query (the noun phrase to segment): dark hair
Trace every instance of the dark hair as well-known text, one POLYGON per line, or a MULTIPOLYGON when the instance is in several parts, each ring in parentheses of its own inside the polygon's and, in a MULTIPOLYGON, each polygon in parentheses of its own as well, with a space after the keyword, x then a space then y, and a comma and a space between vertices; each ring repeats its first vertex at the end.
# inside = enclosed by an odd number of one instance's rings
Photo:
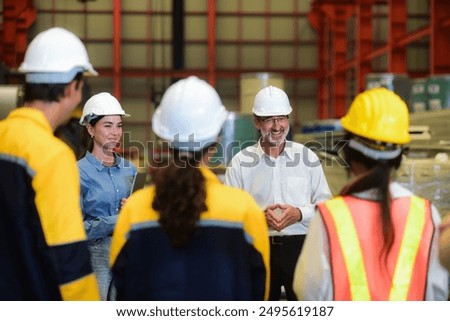
MULTIPOLYGON (((379 201, 381 208, 381 217, 383 236, 384 240, 383 251, 384 259, 386 260, 394 241, 394 230, 390 212, 391 200, 389 189, 390 176, 393 169, 398 169, 401 163, 402 154, 395 158, 390 160, 375 160, 364 155, 360 152, 350 147, 346 144, 343 149, 345 160, 351 167, 353 162, 357 162, 362 164, 366 167, 368 171, 354 180, 343 188, 340 193, 341 196, 349 195, 355 193, 365 191, 374 188, 378 191, 379 201)), ((348 133, 346 139, 349 140, 354 136, 348 133)))
POLYGON ((154 176, 155 190, 155 196, 152 205, 153 209, 159 212, 159 221, 163 229, 168 235, 171 242, 174 247, 182 247, 189 244, 196 229, 197 222, 199 221, 201 213, 207 210, 206 202, 206 192, 205 179, 198 167, 201 158, 214 144, 196 152, 184 153, 174 150, 173 158, 168 166, 157 170, 154 176))
MULTIPOLYGON (((98 121, 104 117, 104 115, 102 115, 92 119, 89 123, 90 125, 94 127, 97 123, 98 121)), ((91 152, 93 151, 93 142, 92 138, 91 138, 87 146, 87 150, 91 152)))
POLYGON ((76 86, 78 90, 81 83, 83 77, 83 73, 79 72, 70 83, 58 83, 54 84, 48 83, 25 83, 24 88, 24 101, 29 102, 37 100, 41 100, 47 102, 58 102, 64 95, 65 88, 73 81, 77 82, 76 86))

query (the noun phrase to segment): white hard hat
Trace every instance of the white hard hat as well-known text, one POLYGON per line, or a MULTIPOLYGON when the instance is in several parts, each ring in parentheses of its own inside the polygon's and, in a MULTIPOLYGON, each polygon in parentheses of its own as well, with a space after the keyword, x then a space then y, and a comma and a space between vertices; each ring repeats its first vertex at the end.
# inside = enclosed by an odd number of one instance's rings
POLYGON ((126 114, 122 107, 116 98, 107 92, 103 92, 98 94, 94 95, 85 103, 81 117, 79 123, 84 126, 88 124, 91 120, 96 118, 99 116, 109 115, 113 115, 130 116, 129 114, 126 114))
POLYGON ((283 90, 273 86, 269 86, 260 90, 255 97, 254 102, 253 110, 252 110, 255 115, 264 117, 266 116, 270 116, 289 115, 292 111, 289 100, 287 94, 283 90))
POLYGON ((170 142, 171 147, 181 150, 190 151, 197 151, 202 149, 215 142, 227 117, 228 113, 215 89, 205 81, 191 75, 190 77, 180 80, 170 86, 163 95, 161 102, 154 114, 152 120, 152 128, 156 135, 170 142))
POLYGON ((26 73, 26 82, 31 83, 70 83, 78 72, 86 72, 92 75, 98 75, 89 61, 88 55, 85 46, 77 36, 64 28, 54 27, 40 33, 32 40, 28 47, 23 61, 19 68, 20 72, 26 73))

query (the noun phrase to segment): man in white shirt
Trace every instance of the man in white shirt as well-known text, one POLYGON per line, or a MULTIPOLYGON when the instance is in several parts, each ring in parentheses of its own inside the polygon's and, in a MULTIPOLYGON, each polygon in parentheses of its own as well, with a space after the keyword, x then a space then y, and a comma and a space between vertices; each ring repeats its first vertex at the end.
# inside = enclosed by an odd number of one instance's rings
POLYGON ((271 260, 270 258, 271 280, 269 300, 279 300, 281 296, 281 287, 284 286, 287 300, 296 300, 292 285, 295 266, 306 234, 317 203, 327 200, 332 196, 325 177, 320 161, 315 153, 305 146, 285 139, 289 131, 289 115, 292 111, 286 92, 276 87, 270 86, 261 89, 255 97, 253 110, 254 116, 254 124, 261 134, 261 138, 255 145, 247 147, 235 155, 226 170, 225 179, 226 184, 244 189, 250 193, 264 212, 269 229, 271 260))

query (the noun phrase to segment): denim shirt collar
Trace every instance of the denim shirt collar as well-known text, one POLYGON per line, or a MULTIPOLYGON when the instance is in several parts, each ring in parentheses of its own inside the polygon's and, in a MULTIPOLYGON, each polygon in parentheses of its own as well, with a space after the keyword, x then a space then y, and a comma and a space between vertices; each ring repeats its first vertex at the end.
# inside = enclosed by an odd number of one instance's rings
MULTIPOLYGON (((99 171, 101 171, 109 167, 104 165, 103 165, 101 161, 96 158, 90 151, 87 151, 86 153, 86 157, 89 162, 99 171)), ((115 160, 115 162, 113 166, 110 167, 120 167, 120 157, 116 154, 114 154, 115 160)))

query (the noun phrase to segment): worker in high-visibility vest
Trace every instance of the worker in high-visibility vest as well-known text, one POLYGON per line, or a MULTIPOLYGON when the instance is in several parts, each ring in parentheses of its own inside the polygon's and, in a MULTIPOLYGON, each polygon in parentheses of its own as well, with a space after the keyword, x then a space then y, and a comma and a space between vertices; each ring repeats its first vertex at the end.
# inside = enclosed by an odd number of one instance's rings
POLYGON ((313 220, 296 267, 293 286, 298 300, 448 300, 448 273, 438 261, 438 244, 440 216, 437 210, 428 200, 418 197, 393 180, 393 175, 401 163, 404 146, 410 142, 408 108, 398 95, 384 87, 368 90, 358 95, 341 121, 343 127, 347 133, 344 155, 352 180, 341 192, 339 196, 318 205, 318 213, 313 220))

